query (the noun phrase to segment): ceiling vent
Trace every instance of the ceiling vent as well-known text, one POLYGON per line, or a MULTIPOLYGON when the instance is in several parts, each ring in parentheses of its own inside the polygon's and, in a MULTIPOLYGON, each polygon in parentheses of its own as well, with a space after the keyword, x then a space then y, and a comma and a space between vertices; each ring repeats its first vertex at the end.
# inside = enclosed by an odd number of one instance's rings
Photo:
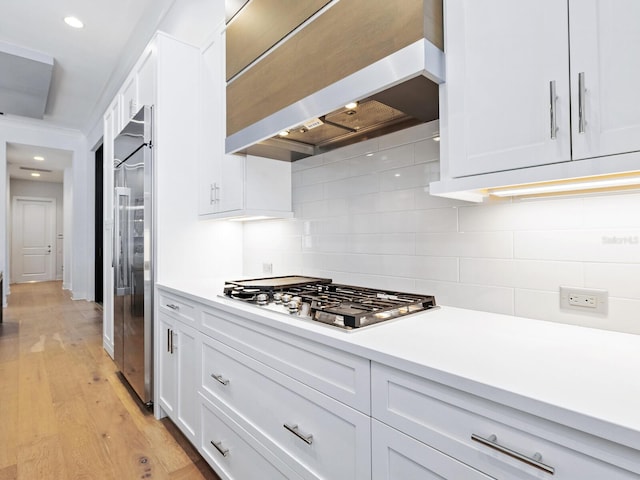
POLYGON ((36 168, 30 167, 20 166, 20 170, 24 170, 28 171, 37 172, 50 173, 53 171, 48 169, 36 168))
POLYGON ((0 111, 4 113, 40 119, 44 117, 53 72, 54 60, 51 56, 11 44, 0 42, 0 111))

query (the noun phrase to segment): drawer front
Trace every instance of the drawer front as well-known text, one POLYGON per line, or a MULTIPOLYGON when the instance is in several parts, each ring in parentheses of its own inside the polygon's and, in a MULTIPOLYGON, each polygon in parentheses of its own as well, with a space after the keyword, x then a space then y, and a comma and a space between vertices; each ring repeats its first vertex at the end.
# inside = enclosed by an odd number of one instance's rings
POLYGON ((454 479, 477 480, 490 480, 490 477, 406 435, 375 420, 372 420, 372 480, 396 480, 419 479, 423 480, 454 479))
POLYGON ((188 299, 183 297, 159 290, 158 293, 158 300, 159 310, 167 314, 188 324, 195 325, 198 317, 196 304, 188 299))
POLYGON ((202 434, 200 450, 207 461, 223 479, 233 480, 256 479, 260 478, 277 480, 300 479, 295 473, 273 454, 254 440, 236 423, 217 409, 213 404, 201 396, 200 398, 201 428, 202 434))
POLYGON ((588 449, 592 437, 540 418, 407 373, 374 363, 372 367, 372 416, 377 419, 495 478, 520 480, 546 478, 573 480, 578 479, 630 479, 638 476, 580 452, 564 445, 580 445, 588 449), (544 467, 551 467, 554 472, 546 471, 544 467), (535 460, 536 453, 541 455, 541 459, 535 460))
POLYGON ((273 447, 289 466, 304 478, 323 478, 335 480, 370 479, 370 418, 355 410, 215 340, 203 336, 203 357, 202 390, 226 413, 237 421, 260 441, 273 447))
POLYGON ((370 414, 370 364, 369 360, 280 331, 256 323, 228 313, 214 310, 204 310, 202 317, 203 331, 224 343, 342 402, 368 415, 370 414))

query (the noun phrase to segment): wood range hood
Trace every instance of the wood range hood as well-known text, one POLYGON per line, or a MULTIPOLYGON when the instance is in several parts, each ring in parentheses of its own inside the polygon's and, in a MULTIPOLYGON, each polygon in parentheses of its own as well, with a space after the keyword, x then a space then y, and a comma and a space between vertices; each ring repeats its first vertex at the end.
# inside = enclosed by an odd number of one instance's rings
POLYGON ((234 18, 227 28, 227 125, 226 152, 249 154, 289 161, 293 161, 437 119, 439 115, 438 85, 444 82, 444 60, 442 30, 442 0, 347 0, 296 2, 277 0, 252 0, 234 18), (270 38, 255 29, 254 17, 263 18, 270 14, 284 20, 269 32, 270 38), (276 10, 289 2, 290 19, 276 10), (249 31, 257 38, 246 38, 249 31), (252 57, 248 44, 255 50, 252 57))

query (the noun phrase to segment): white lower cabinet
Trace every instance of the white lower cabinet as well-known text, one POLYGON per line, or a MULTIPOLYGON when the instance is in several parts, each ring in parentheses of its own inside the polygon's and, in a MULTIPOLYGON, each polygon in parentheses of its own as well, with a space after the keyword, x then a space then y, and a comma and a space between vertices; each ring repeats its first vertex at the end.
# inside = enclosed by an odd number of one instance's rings
POLYGON ((194 444, 198 441, 199 423, 197 403, 197 394, 199 383, 199 331, 160 311, 158 315, 158 328, 156 345, 159 350, 158 399, 159 405, 162 409, 194 444))
MULTIPOLYGON (((628 448, 547 420, 470 394, 381 364, 372 363, 372 417, 490 476, 502 480, 531 480, 545 478, 563 480, 627 480, 640 478, 637 471, 622 470, 623 465, 639 468, 638 462, 633 460, 628 448)), ((444 476, 452 479, 468 477, 444 476)))
POLYGON ((453 479, 476 480, 487 480, 492 478, 423 443, 416 440, 374 419, 372 423, 372 480, 407 480, 411 479, 432 480, 453 479))
POLYGON ((268 450, 247 433, 242 427, 227 416, 208 400, 200 395, 201 437, 200 450, 205 458, 215 469, 218 475, 225 480, 260 479, 279 480, 300 479, 295 473, 275 455, 268 450))
POLYGON ((370 421, 369 417, 246 355, 211 338, 203 337, 203 352, 202 385, 203 391, 223 411, 243 426, 245 430, 272 451, 303 478, 340 480, 371 479, 370 437, 370 421))

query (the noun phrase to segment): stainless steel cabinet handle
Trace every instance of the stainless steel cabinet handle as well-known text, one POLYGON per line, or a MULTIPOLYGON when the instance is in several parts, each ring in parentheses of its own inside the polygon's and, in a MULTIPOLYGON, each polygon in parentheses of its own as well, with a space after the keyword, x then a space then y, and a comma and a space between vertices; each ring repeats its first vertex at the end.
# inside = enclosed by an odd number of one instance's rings
POLYGON ((224 376, 220 375, 214 374, 212 372, 211 377, 213 378, 220 383, 225 386, 229 385, 229 380, 222 377, 224 376))
POLYGON ((221 441, 219 442, 214 442, 213 439, 210 443, 216 448, 223 457, 227 457, 229 453, 229 449, 223 447, 221 441))
POLYGON ((556 108, 557 102, 556 85, 556 81, 550 81, 550 138, 554 141, 557 137, 557 117, 556 108))
POLYGON ((212 192, 213 200, 212 198, 212 203, 218 203, 220 202, 219 193, 220 187, 216 184, 218 183, 214 183, 211 188, 212 192))
POLYGON ((179 310, 179 306, 174 304, 166 304, 166 308, 167 307, 175 311, 179 310))
POLYGON ((167 329, 167 352, 172 353, 171 346, 171 329, 167 329))
POLYGON ((581 71, 578 75, 578 109, 579 111, 578 130, 580 134, 584 134, 585 132, 586 119, 585 114, 585 100, 586 96, 585 81, 585 73, 581 71))
POLYGON ((313 441, 313 435, 311 434, 306 435, 301 433, 298 428, 298 425, 290 425, 285 423, 283 426, 287 430, 295 435, 309 445, 311 445, 313 441))
POLYGON ((540 453, 534 453, 532 457, 527 456, 511 449, 498 444, 496 435, 491 435, 487 438, 482 437, 473 433, 470 439, 520 461, 545 472, 552 475, 555 473, 555 469, 552 467, 541 462, 542 456, 540 453))

